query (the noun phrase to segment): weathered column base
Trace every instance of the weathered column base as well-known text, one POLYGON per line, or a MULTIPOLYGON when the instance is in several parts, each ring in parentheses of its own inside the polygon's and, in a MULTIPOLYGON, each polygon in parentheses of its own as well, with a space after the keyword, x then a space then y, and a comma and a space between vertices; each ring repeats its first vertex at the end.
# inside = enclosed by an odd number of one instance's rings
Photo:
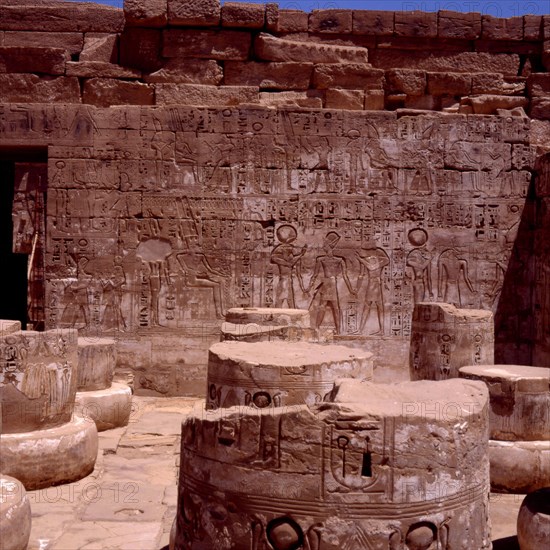
POLYGON ((538 550, 546 547, 550 541, 550 486, 534 492, 526 496, 522 503, 518 517, 517 528, 517 532, 518 540, 521 550, 538 550))
POLYGON ((31 528, 31 508, 24 488, 21 482, 11 477, 4 475, 0 475, 0 548, 3 550, 25 550, 28 544, 31 528))
POLYGON ((21 481, 27 490, 34 490, 70 482, 76 481, 88 475, 93 471, 98 451, 98 443, 97 430, 94 422, 75 415, 72 421, 54 428, 24 433, 6 434, 0 435, 0 471, 21 481))
POLYGON ((101 390, 76 392, 76 399, 75 410, 80 416, 94 421, 98 431, 103 431, 128 425, 132 406, 132 394, 130 386, 120 383, 113 383, 110 388, 101 390))
POLYGON ((544 487, 550 486, 550 441, 505 441, 489 440, 490 476, 492 490, 496 492, 523 494, 530 493, 544 487))

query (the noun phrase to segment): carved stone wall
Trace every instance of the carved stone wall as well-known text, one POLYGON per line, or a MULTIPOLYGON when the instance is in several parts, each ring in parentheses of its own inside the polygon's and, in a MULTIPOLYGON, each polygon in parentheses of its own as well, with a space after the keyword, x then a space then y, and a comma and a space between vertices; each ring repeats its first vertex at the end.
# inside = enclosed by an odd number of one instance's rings
POLYGON ((121 360, 134 367, 139 388, 180 392, 205 361, 207 345, 218 339, 221 316, 229 307, 297 307, 310 310, 313 326, 334 330, 335 339, 364 346, 378 355, 380 363, 405 367, 413 304, 427 298, 469 308, 495 308, 524 206, 534 164, 534 150, 529 144, 529 119, 517 117, 462 115, 401 116, 396 113, 362 113, 322 110, 277 110, 255 107, 219 109, 175 107, 122 107, 105 110, 88 107, 18 106, 4 107, 1 143, 49 144, 45 269, 46 291, 46 327, 79 328, 83 334, 120 335, 121 360))
POLYGON ((280 307, 308 309, 315 330, 353 346, 366 346, 386 369, 406 370, 413 304, 422 300, 447 301, 460 307, 496 310, 498 361, 525 363, 544 352, 544 338, 531 336, 535 309, 540 327, 546 310, 543 283, 534 298, 532 282, 544 280, 543 259, 535 265, 533 245, 544 249, 547 220, 529 190, 537 158, 549 152, 548 16, 500 19, 474 14, 319 10, 310 14, 276 7, 175 0, 168 2, 126 1, 124 10, 62 2, 0 0, 0 149, 48 150, 47 194, 27 163, 17 174, 14 245, 24 254, 32 249, 31 233, 41 226, 30 284, 30 304, 37 326, 78 328, 86 335, 118 337, 119 367, 133 372, 137 391, 164 395, 204 391, 207 348, 219 338, 220 319, 230 307, 280 307), (536 211, 541 236, 531 240, 536 211), (45 217, 38 215, 44 198, 45 217))

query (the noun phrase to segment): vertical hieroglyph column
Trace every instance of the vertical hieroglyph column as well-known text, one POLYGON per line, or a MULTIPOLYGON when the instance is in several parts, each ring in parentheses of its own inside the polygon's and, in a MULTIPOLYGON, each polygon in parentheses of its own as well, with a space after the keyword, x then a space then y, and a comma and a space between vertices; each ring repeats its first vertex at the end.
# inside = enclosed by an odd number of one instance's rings
POLYGON ((494 332, 493 315, 491 311, 472 309, 460 309, 451 304, 430 302, 416 304, 413 317, 409 362, 411 380, 441 380, 459 377, 458 369, 463 366, 473 364, 492 364, 494 360, 494 332))

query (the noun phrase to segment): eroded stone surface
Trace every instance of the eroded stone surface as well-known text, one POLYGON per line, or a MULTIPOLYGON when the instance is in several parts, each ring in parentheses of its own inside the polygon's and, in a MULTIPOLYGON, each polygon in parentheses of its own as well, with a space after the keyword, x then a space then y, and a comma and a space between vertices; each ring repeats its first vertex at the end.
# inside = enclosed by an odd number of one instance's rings
POLYGON ((164 26, 168 20, 167 0, 148 0, 145 2, 142 0, 124 0, 124 12, 126 23, 129 24, 142 25, 151 27, 164 26))
MULTIPOLYGON (((493 316, 491 311, 468 309, 461 309, 452 304, 424 302, 422 300, 425 295, 432 292, 426 272, 427 267, 420 254, 409 262, 417 275, 415 282, 415 296, 419 300, 415 307, 412 326, 409 367, 412 380, 440 380, 459 377, 459 368, 471 364, 491 364, 494 360, 494 333, 493 316)), ((457 304, 461 304, 461 293, 464 286, 471 286, 468 271, 468 263, 451 250, 441 254, 439 261, 439 293, 444 295, 446 300, 454 299, 457 304)))
POLYGON ((487 437, 488 433, 487 390, 481 383, 453 380, 440 382, 419 382, 388 386, 348 381, 335 391, 336 402, 309 408, 305 406, 259 410, 245 408, 220 410, 191 416, 183 425, 177 535, 176 545, 191 548, 214 546, 221 536, 229 544, 244 548, 270 543, 274 548, 297 548, 305 542, 320 550, 344 548, 351 542, 355 547, 401 545, 405 540, 410 548, 426 548, 441 543, 448 548, 489 548, 487 437), (407 406, 422 400, 429 406, 452 404, 457 415, 428 416, 420 407, 409 412, 407 406), (467 407, 456 409, 456 403, 468 403, 467 407))
POLYGON ((268 34, 262 33, 256 39, 254 44, 256 53, 260 59, 268 61, 300 62, 317 63, 343 63, 347 62, 363 64, 368 63, 368 50, 365 48, 359 48, 311 42, 303 42, 296 40, 277 38, 268 34))
POLYGON ((372 353, 341 346, 316 344, 304 342, 259 342, 255 343, 226 341, 212 346, 209 352, 207 405, 212 408, 242 405, 254 405, 259 409, 307 403, 312 404, 322 401, 331 390, 335 379, 347 377, 372 380, 372 353))
POLYGON ((102 390, 110 387, 113 380, 114 372, 116 365, 116 343, 114 339, 104 338, 78 337, 78 391, 102 390))
POLYGON ((168 20, 170 25, 183 25, 202 26, 215 25, 219 23, 221 9, 220 0, 168 0, 168 20))
POLYGON ((480 380, 487 383, 490 395, 490 415, 491 439, 507 441, 523 441, 550 440, 550 369, 546 368, 512 365, 479 365, 477 366, 465 366, 460 369, 460 377, 475 380, 480 380))
POLYGON ((21 481, 27 490, 39 489, 73 481, 83 478, 92 472, 96 460, 98 447, 97 430, 94 422, 75 415, 72 421, 60 425, 56 427, 32 431, 24 433, 1 433, 0 438, 0 471, 21 481))
POLYGON ((18 480, 6 475, 0 474, 0 531, 1 535, 0 548, 7 550, 26 550, 29 539, 31 530, 31 507, 24 487, 18 480))
POLYGON ((489 444, 489 453, 491 469, 491 486, 494 491, 499 492, 525 494, 550 485, 550 444, 549 440, 537 441, 501 441, 490 439, 489 444))
POLYGON ((73 411, 78 376, 77 331, 73 329, 58 329, 44 332, 30 331, 19 331, 1 335, 0 342, 3 376, 0 387, 0 401, 2 405, 2 434, 11 434, 56 427, 70 421, 73 411))
POLYGON ((127 385, 119 383, 114 383, 107 388, 101 390, 83 391, 77 391, 75 409, 76 413, 95 422, 98 431, 108 430, 127 425, 129 421, 132 411, 132 391, 127 385))
POLYGON ((226 319, 221 328, 221 341, 228 340, 254 342, 270 340, 310 341, 320 339, 319 333, 311 328, 311 320, 308 310, 273 308, 231 308, 226 315, 226 319))
POLYGON ((522 503, 518 517, 518 540, 521 550, 535 550, 544 547, 550 540, 550 488, 546 487, 528 495, 522 503))

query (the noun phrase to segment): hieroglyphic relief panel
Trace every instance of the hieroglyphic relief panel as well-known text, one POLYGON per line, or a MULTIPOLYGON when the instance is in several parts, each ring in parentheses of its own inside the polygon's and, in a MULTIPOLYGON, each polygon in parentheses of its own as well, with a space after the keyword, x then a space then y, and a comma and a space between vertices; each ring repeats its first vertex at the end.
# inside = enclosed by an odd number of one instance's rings
POLYGON ((216 333, 220 320, 229 307, 292 307, 308 309, 314 324, 350 341, 368 338, 387 340, 388 358, 393 361, 391 338, 409 341, 413 303, 425 300, 450 302, 458 307, 496 309, 533 173, 534 153, 528 142, 529 120, 518 117, 450 115, 402 116, 395 113, 316 110, 279 110, 263 108, 120 107, 98 109, 80 104, 68 107, 11 105, 0 108, 0 145, 48 146, 48 176, 46 264, 46 326, 72 327, 93 333, 112 333, 141 340, 148 335, 216 333))
POLYGON ((446 301, 460 307, 495 309, 531 177, 532 152, 527 141, 528 121, 518 118, 467 116, 396 116, 392 113, 359 113, 324 111, 293 112, 264 109, 172 108, 142 108, 139 129, 126 129, 127 143, 98 128, 90 154, 79 158, 50 158, 50 198, 48 204, 48 265, 50 272, 50 324, 99 331, 110 330, 143 332, 174 329, 222 318, 228 307, 292 307, 310 309, 314 325, 325 327, 344 337, 389 336, 409 338, 413 303, 425 300, 446 301))

